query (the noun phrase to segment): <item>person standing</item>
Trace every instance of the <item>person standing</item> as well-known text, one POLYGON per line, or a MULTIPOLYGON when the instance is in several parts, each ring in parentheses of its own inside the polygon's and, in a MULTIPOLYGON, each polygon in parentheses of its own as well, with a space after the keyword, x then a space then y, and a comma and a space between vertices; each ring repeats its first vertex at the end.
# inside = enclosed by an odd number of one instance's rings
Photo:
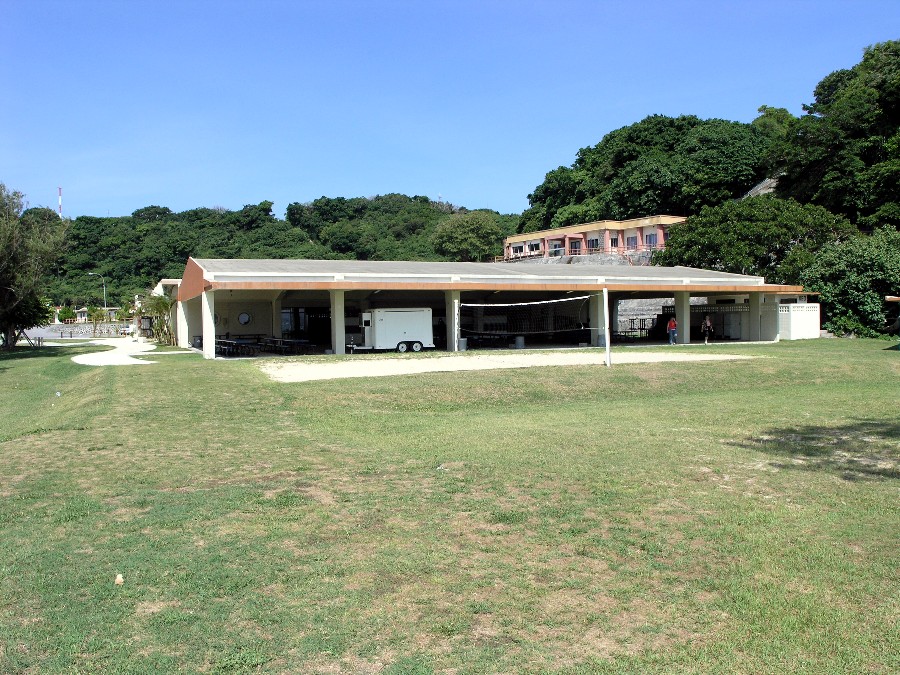
POLYGON ((704 343, 708 344, 711 337, 713 338, 714 330, 709 314, 705 315, 705 316, 701 325, 701 331, 704 336, 704 343))
POLYGON ((677 330, 677 322, 675 317, 671 317, 667 325, 667 330, 669 338, 669 344, 672 345, 676 344, 677 330))

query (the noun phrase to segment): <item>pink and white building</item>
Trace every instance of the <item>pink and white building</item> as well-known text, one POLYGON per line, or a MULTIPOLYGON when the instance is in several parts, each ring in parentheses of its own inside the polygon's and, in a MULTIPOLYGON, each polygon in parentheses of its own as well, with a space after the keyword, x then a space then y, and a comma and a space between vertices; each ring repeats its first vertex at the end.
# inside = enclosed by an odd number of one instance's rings
POLYGON ((514 260, 524 258, 605 253, 609 254, 648 251, 664 248, 670 226, 684 222, 686 217, 666 215, 656 215, 620 221, 605 220, 510 236, 504 239, 504 260, 514 260))

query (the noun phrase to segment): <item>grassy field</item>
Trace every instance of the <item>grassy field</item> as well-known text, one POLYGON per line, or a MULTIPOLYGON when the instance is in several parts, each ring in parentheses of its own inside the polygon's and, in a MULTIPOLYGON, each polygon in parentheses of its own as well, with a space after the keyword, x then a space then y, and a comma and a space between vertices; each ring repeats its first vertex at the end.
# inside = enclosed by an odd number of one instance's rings
POLYGON ((900 353, 879 341, 820 340, 739 348, 762 358, 746 361, 455 373, 286 385, 267 381, 253 361, 206 362, 194 355, 171 355, 147 367, 82 367, 68 360, 85 345, 0 357, 0 673, 281 672, 285 673, 886 673, 899 671, 900 547, 900 353))

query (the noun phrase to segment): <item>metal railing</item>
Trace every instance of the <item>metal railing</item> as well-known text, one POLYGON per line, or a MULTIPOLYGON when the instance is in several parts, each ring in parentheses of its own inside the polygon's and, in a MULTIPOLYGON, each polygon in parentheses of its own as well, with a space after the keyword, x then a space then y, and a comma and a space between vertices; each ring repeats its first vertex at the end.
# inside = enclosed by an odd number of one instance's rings
POLYGON ((549 251, 524 251, 520 253, 511 253, 500 256, 495 256, 495 262, 500 262, 545 257, 555 257, 600 254, 613 254, 624 255, 637 252, 650 252, 665 249, 665 244, 640 244, 629 246, 625 245, 616 247, 582 248, 566 251, 564 247, 550 249, 549 251))

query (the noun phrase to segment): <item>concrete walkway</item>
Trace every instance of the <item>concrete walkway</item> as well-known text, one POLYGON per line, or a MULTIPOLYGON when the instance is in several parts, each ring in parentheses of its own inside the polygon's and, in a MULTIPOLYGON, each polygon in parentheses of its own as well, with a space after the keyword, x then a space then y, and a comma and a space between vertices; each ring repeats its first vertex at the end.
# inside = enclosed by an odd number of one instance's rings
MULTIPOLYGON (((127 337, 120 338, 106 338, 90 340, 90 344, 100 345, 112 347, 113 349, 74 356, 72 360, 76 363, 91 366, 132 365, 148 365, 158 362, 134 358, 134 355, 140 355, 147 354, 156 350, 157 346, 151 343, 139 342, 127 337)), ((186 354, 194 352, 186 351, 178 351, 156 352, 155 357, 170 354, 186 354)), ((66 343, 44 343, 50 346, 66 346, 66 343)))

